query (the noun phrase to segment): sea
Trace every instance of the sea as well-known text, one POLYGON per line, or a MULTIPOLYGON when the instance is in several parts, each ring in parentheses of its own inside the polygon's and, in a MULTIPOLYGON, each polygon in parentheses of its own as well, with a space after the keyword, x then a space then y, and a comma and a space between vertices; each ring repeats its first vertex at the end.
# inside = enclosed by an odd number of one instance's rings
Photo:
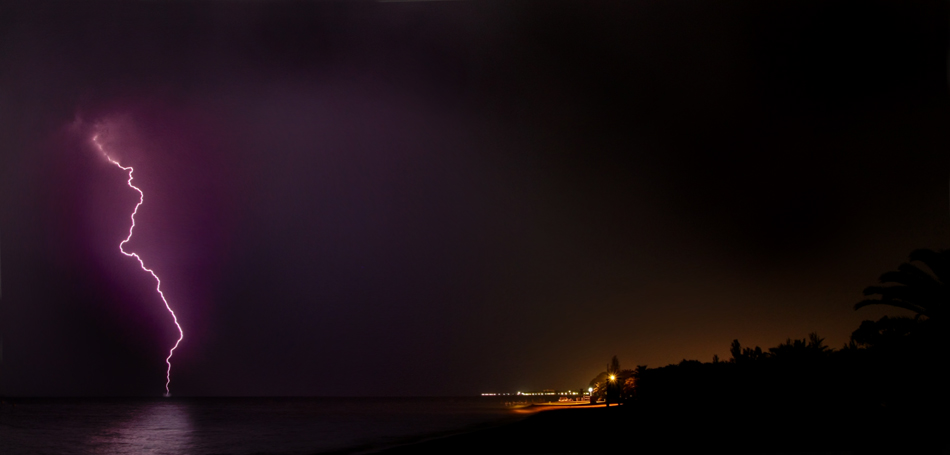
POLYGON ((371 453, 388 447, 514 421, 524 416, 513 411, 512 403, 495 397, 432 398, 172 398, 134 399, 18 398, 0 403, 0 455, 33 454, 318 454, 322 453, 355 454, 371 453))

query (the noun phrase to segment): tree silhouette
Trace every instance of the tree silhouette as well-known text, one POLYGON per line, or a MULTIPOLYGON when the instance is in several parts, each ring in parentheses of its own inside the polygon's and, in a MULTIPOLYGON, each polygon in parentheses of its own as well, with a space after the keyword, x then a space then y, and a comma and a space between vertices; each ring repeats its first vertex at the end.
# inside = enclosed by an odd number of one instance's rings
POLYGON ((861 324, 851 335, 851 341, 856 349, 857 346, 867 347, 884 346, 903 346, 910 338, 919 324, 915 319, 904 317, 892 317, 885 316, 877 321, 865 320, 861 324))
POLYGON ((607 367, 606 371, 610 374, 617 375, 621 372, 619 361, 616 355, 614 355, 611 360, 610 364, 607 367))
POLYGON ((730 352, 732 355, 731 363, 741 363, 758 361, 768 357, 768 353, 764 352, 758 345, 754 349, 746 347, 742 349, 741 345, 736 338, 732 343, 730 348, 730 352))
POLYGON ((808 334, 808 348, 820 352, 829 352, 830 348, 824 344, 824 338, 820 338, 816 331, 808 334))
POLYGON ((600 373, 591 380, 588 386, 593 389, 592 393, 592 397, 595 401, 604 398, 606 391, 606 386, 608 382, 609 373, 605 371, 600 373))
POLYGON ((735 338, 732 343, 730 348, 730 352, 732 355, 732 362, 738 362, 742 355, 742 348, 740 342, 735 338))
POLYGON ((854 305, 856 310, 869 305, 882 304, 907 309, 916 313, 918 318, 922 316, 934 320, 944 320, 948 301, 950 298, 950 290, 946 284, 950 281, 950 250, 917 249, 908 256, 911 262, 919 262, 927 266, 930 273, 909 262, 901 264, 896 271, 886 272, 880 276, 879 282, 888 286, 870 286, 864 289, 864 296, 880 295, 880 299, 866 299, 854 305))
POLYGON ((608 404, 622 402, 632 395, 635 384, 633 378, 636 373, 632 370, 622 370, 618 359, 615 354, 606 367, 606 371, 600 373, 590 381, 590 386, 593 390, 592 395, 592 399, 596 399, 603 398, 608 404))

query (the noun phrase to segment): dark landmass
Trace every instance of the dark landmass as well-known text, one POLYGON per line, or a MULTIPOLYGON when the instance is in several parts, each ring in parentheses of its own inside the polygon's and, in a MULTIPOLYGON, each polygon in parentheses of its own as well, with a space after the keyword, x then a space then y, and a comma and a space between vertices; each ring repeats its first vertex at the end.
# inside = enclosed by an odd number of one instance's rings
POLYGON ((688 360, 656 369, 641 365, 632 370, 622 370, 617 356, 590 383, 594 398, 619 404, 613 407, 542 412, 513 424, 386 450, 387 454, 418 453, 744 453, 948 454, 948 370, 947 303, 950 299, 950 250, 916 250, 910 254, 910 262, 880 276, 881 286, 868 286, 863 293, 870 298, 855 304, 856 310, 869 305, 886 305, 915 312, 916 317, 884 317, 876 321, 864 321, 852 334, 850 342, 839 350, 829 348, 816 333, 766 349, 745 347, 734 339, 727 362, 714 357, 712 363, 688 360))
POLYGON ((917 419, 908 419, 899 414, 878 412, 865 414, 831 415, 815 412, 787 413, 778 411, 756 414, 742 414, 697 406, 687 410, 672 404, 666 407, 627 405, 607 408, 575 409, 542 412, 511 424, 392 448, 379 452, 388 455, 468 453, 634 453, 647 454, 670 453, 709 454, 805 453, 844 453, 861 454, 946 453, 945 426, 923 424, 917 419))

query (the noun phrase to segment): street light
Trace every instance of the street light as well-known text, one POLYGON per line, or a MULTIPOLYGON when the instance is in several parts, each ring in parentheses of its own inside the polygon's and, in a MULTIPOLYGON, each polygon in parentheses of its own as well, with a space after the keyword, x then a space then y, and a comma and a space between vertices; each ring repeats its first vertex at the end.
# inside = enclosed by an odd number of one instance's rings
MULTIPOLYGON (((605 402, 607 407, 609 407, 612 384, 607 384, 606 391, 605 402)), ((608 376, 608 378, 611 383, 614 383, 616 380, 616 375, 612 374, 608 376)))

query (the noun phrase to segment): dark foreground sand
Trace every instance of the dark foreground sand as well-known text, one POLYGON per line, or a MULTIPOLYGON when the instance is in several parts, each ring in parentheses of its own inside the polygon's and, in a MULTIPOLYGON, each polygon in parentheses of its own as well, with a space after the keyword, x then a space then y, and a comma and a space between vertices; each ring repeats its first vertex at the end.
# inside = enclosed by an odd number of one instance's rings
POLYGON ((625 453, 650 454, 748 454, 773 453, 796 454, 860 454, 947 453, 945 444, 921 444, 918 435, 901 435, 902 426, 880 421, 876 423, 836 420, 833 416, 811 415, 781 416, 733 416, 720 412, 680 414, 675 412, 653 413, 638 409, 613 406, 609 408, 573 408, 538 412, 522 420, 508 424, 386 449, 380 453, 388 455, 468 453, 472 454, 625 453))

